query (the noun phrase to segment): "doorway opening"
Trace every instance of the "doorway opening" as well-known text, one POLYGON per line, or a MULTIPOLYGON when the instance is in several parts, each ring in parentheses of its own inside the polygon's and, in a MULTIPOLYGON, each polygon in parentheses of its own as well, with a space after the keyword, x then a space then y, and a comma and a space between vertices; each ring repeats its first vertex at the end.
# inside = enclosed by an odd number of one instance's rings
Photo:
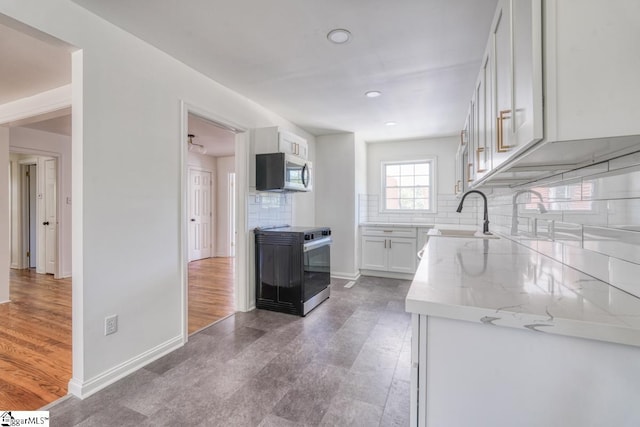
MULTIPOLYGON (((72 342, 71 219, 70 193, 71 181, 70 161, 71 135, 40 129, 50 124, 36 116, 32 122, 9 127, 9 183, 8 204, 10 212, 9 275, 8 279, 10 301, 0 306, 0 316, 8 320, 0 325, 0 352, 7 368, 0 381, 0 400, 19 410, 34 410, 65 396, 68 390, 68 383, 72 376, 72 342)), ((68 114, 59 119, 71 123, 68 114)))
POLYGON ((186 196, 187 226, 187 334, 192 334, 236 312, 236 278, 235 243, 231 229, 235 227, 236 197, 229 197, 229 189, 233 184, 235 192, 236 137, 237 131, 226 125, 188 111, 187 118, 187 154, 186 158, 187 180, 186 196), (234 183, 229 182, 233 175, 234 183))

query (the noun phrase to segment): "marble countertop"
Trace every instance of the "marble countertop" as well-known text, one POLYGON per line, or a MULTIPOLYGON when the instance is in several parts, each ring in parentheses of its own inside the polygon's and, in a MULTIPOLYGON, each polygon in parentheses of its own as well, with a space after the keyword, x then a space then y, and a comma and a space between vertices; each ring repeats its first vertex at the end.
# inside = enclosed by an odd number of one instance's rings
POLYGON ((640 299, 506 238, 494 239, 482 239, 451 237, 432 237, 425 246, 423 256, 406 299, 407 312, 494 325, 526 329, 532 332, 546 333, 640 346, 640 299))

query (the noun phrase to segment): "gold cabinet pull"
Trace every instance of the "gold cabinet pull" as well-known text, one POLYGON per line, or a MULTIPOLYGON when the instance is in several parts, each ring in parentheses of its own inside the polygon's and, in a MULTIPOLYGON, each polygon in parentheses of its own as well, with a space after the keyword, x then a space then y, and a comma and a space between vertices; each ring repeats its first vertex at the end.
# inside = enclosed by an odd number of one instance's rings
POLYGON ((504 126, 503 122, 507 119, 511 119, 511 110, 509 109, 507 110, 503 110, 499 111, 499 114, 497 118, 497 144, 496 151, 500 153, 506 152, 514 146, 506 145, 504 143, 504 126))
POLYGON ((468 163, 467 168, 468 175, 467 180, 467 182, 473 182, 473 178, 471 177, 473 164, 472 163, 468 163))
POLYGON ((486 170, 485 168, 481 169, 480 166, 480 153, 485 151, 485 149, 484 147, 480 147, 476 149, 476 156, 478 168, 477 166, 477 172, 485 172, 486 170))

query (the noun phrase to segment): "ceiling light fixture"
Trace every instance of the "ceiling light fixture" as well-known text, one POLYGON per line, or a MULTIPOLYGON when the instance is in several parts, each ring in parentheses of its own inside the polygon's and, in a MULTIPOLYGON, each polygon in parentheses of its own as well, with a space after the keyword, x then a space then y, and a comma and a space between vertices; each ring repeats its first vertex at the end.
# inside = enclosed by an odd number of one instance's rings
POLYGON ((391 121, 389 121, 384 124, 387 126, 393 126, 397 125, 397 122, 391 121))
POLYGON ((376 90, 371 90, 373 91, 367 91, 364 95, 370 98, 375 98, 381 96, 381 92, 376 90))
POLYGON ((206 149, 202 144, 198 144, 193 142, 193 138, 196 136, 193 134, 188 134, 188 150, 191 151, 201 154, 206 154, 206 149))
POLYGON ((351 34, 348 30, 344 29, 332 29, 327 35, 328 40, 336 44, 344 44, 348 42, 351 38, 351 34))

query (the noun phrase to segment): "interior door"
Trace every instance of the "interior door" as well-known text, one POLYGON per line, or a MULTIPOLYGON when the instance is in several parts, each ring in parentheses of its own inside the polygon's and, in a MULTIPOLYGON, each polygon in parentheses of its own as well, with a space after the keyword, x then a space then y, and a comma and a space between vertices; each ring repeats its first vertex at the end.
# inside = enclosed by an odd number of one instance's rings
POLYGON ((212 215, 211 193, 212 183, 212 174, 208 171, 194 169, 190 169, 189 175, 189 261, 211 257, 212 247, 211 231, 212 215))
POLYGON ((45 200, 44 207, 44 220, 43 224, 45 227, 45 272, 48 274, 55 274, 57 259, 57 168, 56 159, 45 160, 44 179, 45 190, 44 195, 45 200))
POLYGON ((229 246, 230 244, 229 253, 229 257, 235 257, 236 235, 236 197, 235 180, 236 176, 235 173, 229 173, 229 222, 229 246))

